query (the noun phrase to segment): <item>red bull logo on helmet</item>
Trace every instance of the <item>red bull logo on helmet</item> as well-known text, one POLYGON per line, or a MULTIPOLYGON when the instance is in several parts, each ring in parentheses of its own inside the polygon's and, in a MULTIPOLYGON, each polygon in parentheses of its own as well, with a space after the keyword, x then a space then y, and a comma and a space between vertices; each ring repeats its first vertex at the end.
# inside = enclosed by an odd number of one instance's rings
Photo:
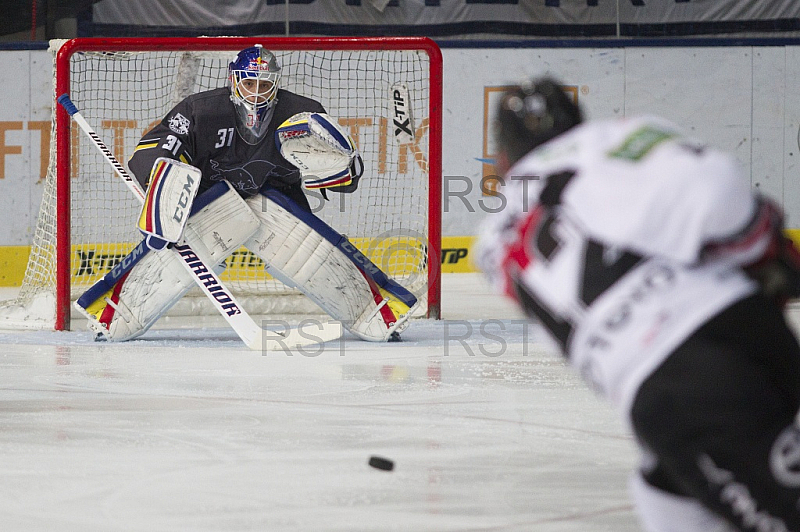
POLYGON ((249 61, 247 68, 247 70, 262 71, 270 71, 270 62, 264 59, 259 55, 258 57, 249 61))

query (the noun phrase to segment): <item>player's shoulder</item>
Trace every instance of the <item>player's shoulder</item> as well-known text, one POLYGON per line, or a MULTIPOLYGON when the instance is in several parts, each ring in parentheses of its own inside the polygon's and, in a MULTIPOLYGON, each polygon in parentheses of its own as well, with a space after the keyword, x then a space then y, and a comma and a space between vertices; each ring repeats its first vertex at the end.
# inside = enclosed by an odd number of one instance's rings
POLYGON ((585 146, 593 146, 603 149, 630 142, 634 142, 638 139, 645 138, 653 138, 665 139, 685 136, 684 132, 675 124, 663 118, 653 115, 642 115, 640 116, 609 118, 592 120, 582 123, 565 134, 567 138, 577 139, 585 146))
POLYGON ((221 102, 230 101, 230 93, 228 89, 224 87, 194 93, 186 97, 181 103, 195 108, 199 107, 206 108, 218 108, 221 102))
POLYGON ((324 108, 321 103, 312 98, 297 94, 293 92, 283 89, 279 89, 277 94, 278 108, 287 109, 293 114, 304 111, 321 112, 324 108))
POLYGON ((192 129, 212 127, 226 127, 227 123, 233 120, 233 107, 228 89, 223 87, 191 94, 178 103, 166 117, 170 128, 180 133, 186 133, 192 129), (173 126, 177 123, 181 126, 178 130, 173 126))
POLYGON ((533 152, 533 158, 542 161, 558 159, 564 157, 572 159, 583 159, 588 158, 593 160, 609 158, 630 158, 635 160, 641 150, 648 150, 661 142, 684 137, 684 133, 676 124, 657 116, 643 115, 633 117, 596 119, 584 122, 546 143, 533 152))

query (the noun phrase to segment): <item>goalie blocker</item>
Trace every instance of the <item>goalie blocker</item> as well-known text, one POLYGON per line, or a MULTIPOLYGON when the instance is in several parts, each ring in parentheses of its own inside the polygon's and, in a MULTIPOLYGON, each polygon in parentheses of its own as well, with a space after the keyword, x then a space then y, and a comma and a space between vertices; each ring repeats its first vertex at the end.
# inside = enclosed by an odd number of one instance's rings
POLYGON ((178 242, 182 235, 200 184, 201 176, 200 170, 193 166, 171 159, 161 157, 156 159, 150 174, 148 187, 138 222, 139 229, 145 236, 145 242, 148 247, 155 250, 163 249, 168 243, 178 242))

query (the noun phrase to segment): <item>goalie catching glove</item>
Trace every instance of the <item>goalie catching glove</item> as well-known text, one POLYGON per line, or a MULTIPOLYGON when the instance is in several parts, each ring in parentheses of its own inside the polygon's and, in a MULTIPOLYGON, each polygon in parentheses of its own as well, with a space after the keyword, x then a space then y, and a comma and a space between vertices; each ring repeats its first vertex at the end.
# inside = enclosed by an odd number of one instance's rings
POLYGON ((364 169, 361 157, 351 137, 327 114, 304 112, 293 116, 281 124, 276 131, 276 144, 283 157, 297 168, 303 177, 303 186, 308 189, 331 189, 341 192, 353 192, 364 169))

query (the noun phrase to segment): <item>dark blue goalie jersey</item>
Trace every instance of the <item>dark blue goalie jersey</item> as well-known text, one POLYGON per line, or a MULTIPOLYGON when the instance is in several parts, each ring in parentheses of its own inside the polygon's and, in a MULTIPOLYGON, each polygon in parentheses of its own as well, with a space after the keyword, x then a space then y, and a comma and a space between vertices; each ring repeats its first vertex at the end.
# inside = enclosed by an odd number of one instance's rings
POLYGON ((237 131, 237 116, 228 88, 219 88, 189 96, 173 108, 157 126, 143 136, 129 162, 129 168, 143 186, 147 183, 154 161, 159 157, 173 158, 197 167, 203 172, 199 193, 221 180, 229 181, 243 198, 255 195, 264 185, 281 190, 297 200, 305 201, 301 188, 300 172, 280 154, 275 142, 275 132, 278 126, 293 115, 302 112, 325 112, 324 107, 317 101, 283 90, 278 90, 274 113, 266 131, 257 144, 250 144, 244 141, 237 131))

